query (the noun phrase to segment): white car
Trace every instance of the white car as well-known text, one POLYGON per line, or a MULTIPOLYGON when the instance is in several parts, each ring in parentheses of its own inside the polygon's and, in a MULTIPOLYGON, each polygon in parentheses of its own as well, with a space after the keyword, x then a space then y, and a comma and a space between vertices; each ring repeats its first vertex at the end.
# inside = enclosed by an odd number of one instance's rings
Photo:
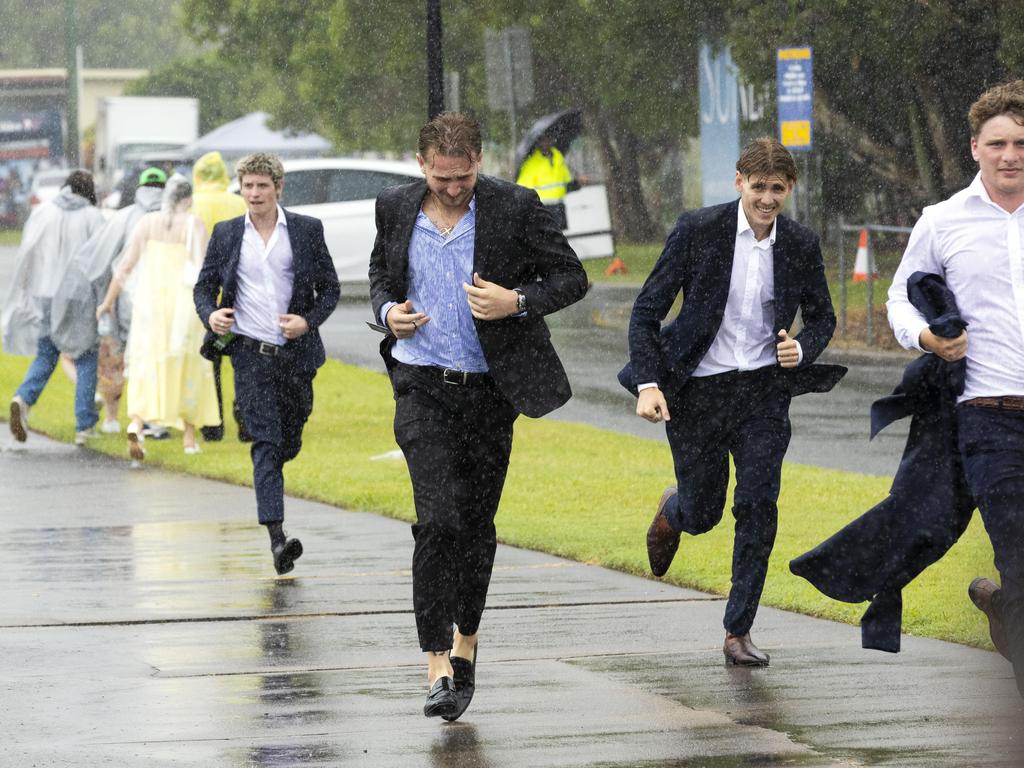
POLYGON ((33 175, 30 188, 29 203, 30 211, 42 203, 50 201, 56 197, 70 173, 71 169, 47 169, 38 171, 33 175))
MULTIPOLYGON (((323 222, 326 242, 341 281, 347 283, 367 283, 369 260, 375 238, 375 198, 384 188, 423 179, 418 163, 348 158, 318 158, 314 159, 282 159, 286 180, 280 203, 291 211, 317 218, 323 222)), ((566 233, 581 259, 612 254, 611 228, 604 186, 585 187, 566 196, 566 204, 569 229, 566 233)), ((235 179, 230 190, 237 192, 240 187, 235 179)))

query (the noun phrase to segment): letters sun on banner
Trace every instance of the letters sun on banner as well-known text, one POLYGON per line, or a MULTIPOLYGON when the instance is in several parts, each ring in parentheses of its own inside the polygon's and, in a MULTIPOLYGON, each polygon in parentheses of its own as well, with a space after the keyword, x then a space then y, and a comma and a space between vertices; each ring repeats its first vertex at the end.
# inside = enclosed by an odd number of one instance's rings
POLYGON ((779 132, 780 142, 792 151, 810 151, 813 147, 812 141, 813 125, 812 107, 813 103, 812 52, 811 47, 778 48, 777 55, 777 93, 779 132))
POLYGON ((706 44, 701 47, 698 63, 702 191, 702 205, 707 206, 736 200, 736 193, 733 181, 736 160, 740 149, 738 102, 737 72, 728 48, 716 50, 706 44))

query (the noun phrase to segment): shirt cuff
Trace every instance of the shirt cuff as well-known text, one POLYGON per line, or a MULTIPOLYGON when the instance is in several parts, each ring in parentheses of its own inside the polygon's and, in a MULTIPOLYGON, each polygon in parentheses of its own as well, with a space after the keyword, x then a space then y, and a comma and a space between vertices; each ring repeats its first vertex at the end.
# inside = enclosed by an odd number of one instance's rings
POLYGON ((658 384, 655 382, 649 382, 642 384, 638 385, 637 388, 638 392, 646 389, 653 388, 657 388, 658 384))
POLYGON ((797 340, 795 340, 798 351, 798 360, 797 365, 799 366, 803 362, 804 356, 801 343, 797 340))
POLYGON ((380 311, 380 321, 382 325, 389 328, 387 324, 386 317, 390 309, 399 303, 391 300, 383 305, 380 311))

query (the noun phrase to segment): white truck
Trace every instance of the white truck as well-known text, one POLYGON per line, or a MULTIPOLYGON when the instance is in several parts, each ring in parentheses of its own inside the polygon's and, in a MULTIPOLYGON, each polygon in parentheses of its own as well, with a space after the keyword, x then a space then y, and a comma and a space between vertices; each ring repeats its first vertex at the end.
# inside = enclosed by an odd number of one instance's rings
POLYGON ((178 159, 183 148, 198 138, 199 122, 198 99, 173 97, 106 97, 99 100, 97 113, 94 173, 98 189, 108 193, 118 184, 125 171, 141 164, 178 159))

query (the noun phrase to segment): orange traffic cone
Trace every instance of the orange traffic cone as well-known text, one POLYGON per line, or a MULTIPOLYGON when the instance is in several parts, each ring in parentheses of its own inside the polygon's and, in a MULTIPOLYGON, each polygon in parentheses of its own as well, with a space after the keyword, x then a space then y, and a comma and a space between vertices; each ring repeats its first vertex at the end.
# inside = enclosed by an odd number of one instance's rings
POLYGON ((606 269, 605 272, 606 275, 622 274, 626 274, 628 270, 625 264, 620 257, 615 257, 606 269))
MULTIPOLYGON (((868 233, 868 229, 860 229, 858 245, 856 254, 853 278, 854 282, 866 282, 869 266, 868 233)), ((878 272, 871 265, 872 279, 878 279, 878 272)))

